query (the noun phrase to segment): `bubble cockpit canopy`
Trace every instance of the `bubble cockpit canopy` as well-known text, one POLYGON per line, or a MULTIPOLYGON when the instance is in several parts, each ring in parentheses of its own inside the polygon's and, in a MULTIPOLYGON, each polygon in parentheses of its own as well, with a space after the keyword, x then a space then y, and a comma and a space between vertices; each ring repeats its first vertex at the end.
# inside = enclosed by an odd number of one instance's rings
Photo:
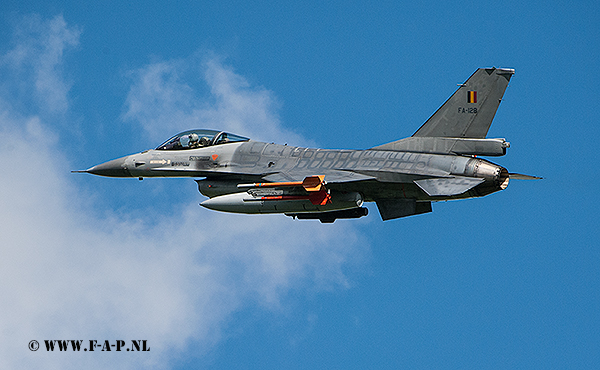
POLYGON ((195 130, 191 130, 180 133, 172 137, 157 147, 156 150, 183 150, 200 148, 214 145, 218 145, 227 143, 248 141, 248 138, 232 134, 222 131, 203 129, 199 129, 195 130))

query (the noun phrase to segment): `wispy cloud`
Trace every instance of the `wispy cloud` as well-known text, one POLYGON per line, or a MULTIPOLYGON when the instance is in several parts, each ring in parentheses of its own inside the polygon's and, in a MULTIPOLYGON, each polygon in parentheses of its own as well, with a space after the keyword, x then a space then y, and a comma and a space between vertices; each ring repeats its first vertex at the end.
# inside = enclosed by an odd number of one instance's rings
POLYGON ((141 125, 154 141, 166 138, 180 131, 191 128, 209 128, 220 129, 247 136, 257 140, 287 142, 298 145, 308 141, 282 126, 277 112, 280 104, 272 92, 263 87, 251 86, 249 82, 224 63, 223 58, 207 52, 203 57, 193 56, 183 60, 174 60, 152 63, 131 73, 133 80, 127 99, 125 118, 141 125))
MULTIPOLYGON (((217 344, 232 313, 251 305, 277 311, 291 292, 301 292, 305 289, 336 289, 349 287, 344 268, 361 260, 365 252, 363 239, 350 224, 339 222, 332 225, 295 221, 282 216, 250 216, 221 214, 200 209, 196 203, 181 205, 181 212, 174 216, 162 215, 157 209, 144 219, 125 213, 109 212, 101 216, 91 211, 99 199, 110 203, 110 194, 96 194, 91 201, 67 174, 66 159, 57 144, 61 126, 53 123, 53 112, 32 113, 21 109, 22 95, 9 99, 5 89, 0 106, 0 131, 3 141, 0 152, 4 164, 0 192, 0 313, 0 368, 103 368, 114 365, 138 368, 143 365, 167 368, 172 357, 178 357, 191 341, 205 351, 217 344), (124 356, 120 353, 65 353, 30 352, 27 346, 31 339, 81 339, 112 340, 148 339, 152 352, 124 356)), ((263 88, 255 88, 216 58, 203 61, 205 79, 213 97, 201 99, 178 74, 178 68, 195 68, 185 65, 186 61, 155 63, 134 72, 126 117, 146 128, 149 134, 162 137, 188 127, 221 127, 242 134, 278 139, 290 133, 280 125, 273 93, 263 88)), ((59 106, 51 91, 58 92, 63 111, 68 108, 68 85, 59 73, 64 63, 62 57, 65 46, 77 44, 78 31, 59 17, 50 20, 34 18, 33 27, 40 32, 31 32, 0 58, 13 66, 26 65, 22 52, 33 60, 41 60, 43 55, 55 56, 49 67, 40 62, 28 64, 35 76, 52 75, 28 80, 22 89, 39 97, 41 107, 59 106)), ((0 86, 13 86, 16 82, 5 76, 0 86)))
POLYGON ((2 81, 6 92, 13 94, 23 100, 30 100, 35 101, 39 108, 51 113, 65 113, 69 106, 67 95, 71 84, 65 80, 62 61, 65 51, 76 47, 79 43, 80 30, 75 27, 68 27, 62 15, 49 20, 45 20, 37 16, 33 15, 19 19, 13 37, 13 47, 0 58, 0 66, 7 71, 13 78, 2 81))

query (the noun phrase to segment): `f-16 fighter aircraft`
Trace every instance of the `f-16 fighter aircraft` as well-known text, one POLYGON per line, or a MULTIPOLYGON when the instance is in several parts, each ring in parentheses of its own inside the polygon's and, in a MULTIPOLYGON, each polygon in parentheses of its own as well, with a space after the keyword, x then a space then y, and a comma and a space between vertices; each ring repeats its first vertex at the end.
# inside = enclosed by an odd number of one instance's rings
POLYGON ((368 214, 367 208, 362 207, 364 202, 375 202, 383 221, 430 212, 432 202, 484 196, 506 188, 510 178, 534 180, 538 177, 510 173, 504 168, 476 156, 503 156, 510 144, 502 138, 485 138, 514 69, 487 68, 477 70, 411 137, 363 150, 314 149, 260 142, 223 131, 201 129, 185 131, 174 136, 154 149, 112 160, 79 172, 112 177, 195 177, 200 193, 210 198, 199 204, 206 208, 219 211, 250 214, 282 213, 297 219, 318 219, 326 224, 338 219, 359 218, 368 214))

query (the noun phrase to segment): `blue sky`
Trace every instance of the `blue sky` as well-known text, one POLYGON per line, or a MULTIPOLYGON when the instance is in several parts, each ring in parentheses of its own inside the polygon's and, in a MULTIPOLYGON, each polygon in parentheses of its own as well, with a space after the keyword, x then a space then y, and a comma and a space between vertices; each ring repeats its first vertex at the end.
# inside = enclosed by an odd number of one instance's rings
POLYGON ((597 162, 600 40, 600 5, 596 2, 376 2, 304 2, 297 4, 270 2, 169 3, 165 2, 5 2, 0 7, 0 134, 4 167, 0 190, 0 368, 66 368, 147 367, 172 369, 387 368, 595 368, 600 367, 600 270, 597 162), (295 221, 279 215, 260 217, 214 213, 198 206, 202 198, 191 179, 112 179, 70 174, 69 170, 80 169, 155 146, 177 132, 192 128, 219 128, 264 141, 331 148, 367 148, 411 135, 477 68, 492 66, 516 69, 488 136, 506 138, 512 145, 505 157, 491 159, 511 171, 545 177, 540 181, 512 181, 506 190, 480 199, 433 204, 433 213, 383 223, 374 206, 366 219, 337 221, 332 225, 295 221), (150 341, 150 353, 52 353, 28 351, 31 339, 141 339, 150 341))

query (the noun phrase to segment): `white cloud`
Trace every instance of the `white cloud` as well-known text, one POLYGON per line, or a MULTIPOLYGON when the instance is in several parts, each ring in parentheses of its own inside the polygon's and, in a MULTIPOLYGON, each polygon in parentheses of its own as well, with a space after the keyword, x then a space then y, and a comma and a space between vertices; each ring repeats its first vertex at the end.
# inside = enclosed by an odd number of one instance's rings
MULTIPOLYGON (((57 145, 59 132, 49 117, 19 111, 19 100, 0 100, 0 157, 3 161, 3 175, 0 184, 0 310, 0 368, 103 368, 117 364, 121 367, 165 367, 192 342, 196 343, 195 352, 209 349, 219 341, 232 312, 254 305, 276 312, 289 293, 308 289, 346 288, 348 284, 343 268, 359 259, 365 251, 351 224, 341 222, 331 225, 297 221, 281 216, 251 216, 222 214, 203 210, 194 203, 182 205, 182 213, 166 217, 157 211, 142 218, 115 212, 99 215, 93 209, 96 201, 110 201, 110 194, 94 194, 91 201, 68 174, 67 162, 57 145), (49 353, 43 348, 36 352, 29 351, 28 342, 33 339, 131 340, 147 339, 151 348, 149 353, 49 353)), ((272 94, 265 89, 249 87, 248 82, 214 59, 206 62, 206 78, 216 99, 211 103, 196 103, 193 91, 177 77, 178 63, 159 63, 142 68, 136 75, 128 101, 128 118, 138 120, 152 134, 163 135, 155 125, 178 115, 197 124, 227 117, 227 127, 242 134, 284 135, 285 130, 280 127, 272 94)), ((53 25, 45 30, 55 39, 45 47, 27 51, 35 60, 40 54, 56 56, 52 70, 60 71, 64 46, 77 44, 72 32, 60 17, 48 22, 53 25)), ((43 91, 61 91, 68 107, 66 85, 55 72, 54 78, 47 78, 43 91)), ((54 104, 53 98, 41 93, 42 105, 54 104)), ((14 50, 23 50, 36 40, 26 39, 25 45, 16 45, 14 50)), ((18 59, 12 51, 2 56, 3 60, 18 59)), ((36 64, 32 68, 40 75, 44 66, 36 64)), ((36 81, 28 89, 41 91, 36 81)), ((43 40, 49 35, 40 32, 39 38, 43 40)), ((172 129, 181 123, 172 121, 172 129)))
POLYGON ((71 85, 63 77, 62 62, 65 51, 78 45, 79 41, 80 29, 68 27, 63 17, 60 15, 50 20, 43 20, 38 16, 29 16, 22 19, 15 30, 14 40, 15 46, 0 58, 0 66, 7 69, 12 76, 12 79, 3 81, 5 86, 10 85, 12 94, 16 94, 22 99, 32 99, 44 110, 54 113, 65 113, 68 108, 68 99, 67 95, 71 85))
POLYGON ((235 73, 233 69, 223 63, 222 59, 213 54, 203 58, 191 57, 185 60, 176 60, 153 63, 132 73, 134 80, 128 95, 125 118, 140 124, 155 141, 163 140, 176 133, 191 128, 207 128, 218 129, 250 137, 256 140, 287 142, 298 145, 308 143, 305 139, 281 126, 277 110, 280 105, 272 92, 262 87, 254 87, 243 77, 235 73), (200 76, 200 85, 209 89, 209 94, 205 96, 183 79, 182 75, 189 75, 189 79, 196 82, 200 76), (202 71, 201 76, 196 75, 198 70, 202 71))

